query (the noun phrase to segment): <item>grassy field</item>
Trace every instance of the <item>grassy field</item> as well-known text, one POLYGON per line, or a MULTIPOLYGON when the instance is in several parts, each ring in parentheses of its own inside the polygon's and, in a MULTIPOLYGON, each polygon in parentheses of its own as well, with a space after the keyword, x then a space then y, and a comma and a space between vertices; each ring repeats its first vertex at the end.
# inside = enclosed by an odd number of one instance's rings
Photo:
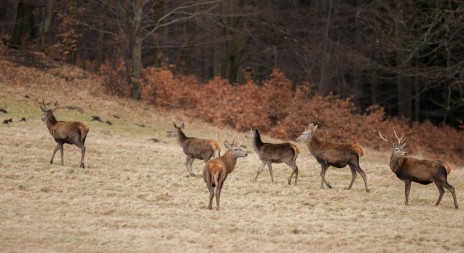
MULTIPOLYGON (((371 193, 366 193, 360 175, 356 180, 352 190, 345 190, 352 178, 349 169, 329 168, 327 177, 334 189, 320 189, 319 166, 304 145, 299 145, 302 151, 297 162, 300 168, 300 178, 297 186, 287 185, 290 169, 284 165, 274 165, 275 184, 271 184, 269 173, 265 170, 254 184, 252 181, 260 163, 244 133, 232 132, 240 137, 250 155, 239 160, 236 169, 228 178, 223 189, 220 212, 207 210, 208 191, 200 175, 204 162, 194 161, 194 171, 198 177, 188 177, 184 164, 185 157, 176 141, 165 136, 165 132, 171 129, 172 120, 186 122, 186 135, 214 139, 217 132, 226 133, 230 131, 190 119, 181 113, 167 112, 136 102, 105 96, 94 97, 91 91, 79 87, 47 88, 36 85, 17 86, 3 83, 0 78, 0 107, 8 110, 7 114, 0 113, 0 120, 12 118, 13 124, 0 124, 0 252, 272 252, 464 252, 464 212, 453 207, 451 195, 447 191, 439 207, 433 207, 439 193, 434 185, 425 186, 413 184, 410 197, 410 207, 404 207, 404 184, 387 168, 389 154, 366 149, 360 165, 366 172, 371 193), (59 120, 80 120, 91 126, 86 145, 85 169, 79 168, 80 151, 76 146, 65 146, 65 167, 59 166, 59 154, 55 158, 55 164, 48 163, 55 144, 42 120, 38 102, 58 100, 62 106, 80 106, 84 112, 62 109, 55 114, 59 120), (111 121, 112 125, 89 120, 94 114, 111 121), (19 122, 20 117, 26 117, 26 122, 19 122)), ((456 187, 459 204, 464 205, 464 170, 455 165, 448 181, 456 187)), ((279 142, 265 135, 264 141, 279 142)))

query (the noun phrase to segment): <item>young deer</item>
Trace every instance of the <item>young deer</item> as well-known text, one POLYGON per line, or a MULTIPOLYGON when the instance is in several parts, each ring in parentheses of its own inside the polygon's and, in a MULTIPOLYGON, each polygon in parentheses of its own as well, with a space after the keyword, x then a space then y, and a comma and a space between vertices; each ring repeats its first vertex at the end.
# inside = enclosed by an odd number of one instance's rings
POLYGON ((363 150, 361 146, 357 144, 328 142, 319 140, 314 133, 317 130, 318 126, 311 123, 305 130, 296 140, 300 142, 305 142, 309 150, 313 155, 321 166, 321 170, 320 174, 321 178, 321 188, 324 188, 324 183, 327 187, 332 188, 325 178, 326 171, 330 165, 337 168, 342 168, 348 165, 352 173, 352 179, 350 184, 347 189, 351 189, 358 172, 361 175, 364 181, 366 192, 369 192, 365 173, 361 168, 359 164, 359 159, 363 154, 363 150))
POLYGON ((186 126, 182 122, 179 127, 173 121, 174 130, 167 132, 169 137, 177 137, 178 143, 182 147, 183 151, 186 156, 186 160, 185 164, 188 172, 190 176, 196 176, 193 172, 192 165, 194 160, 197 159, 203 160, 206 162, 214 156, 215 158, 220 156, 221 146, 216 140, 200 139, 192 137, 187 137, 184 133, 182 129, 186 126))
POLYGON ((404 135, 399 138, 394 130, 394 133, 398 143, 395 143, 383 137, 379 130, 379 135, 384 141, 389 142, 392 146, 392 153, 389 165, 392 172, 396 174, 398 178, 405 182, 405 206, 409 205, 408 202, 411 184, 411 182, 416 182, 425 185, 429 184, 433 182, 437 186, 439 193, 439 197, 435 205, 438 206, 445 192, 444 187, 451 192, 454 202, 455 208, 458 208, 455 191, 455 188, 447 182, 447 177, 452 169, 449 164, 445 162, 437 160, 421 160, 407 157, 407 152, 405 151, 406 145, 404 135))
POLYGON ((57 121, 53 113, 58 109, 58 104, 56 101, 52 108, 53 109, 47 109, 44 103, 40 107, 43 113, 42 121, 44 121, 50 133, 53 137, 57 144, 53 152, 53 154, 50 160, 50 163, 53 163, 54 157, 58 149, 60 149, 61 157, 61 166, 64 166, 63 151, 63 144, 73 144, 81 149, 81 158, 80 167, 85 168, 84 162, 85 148, 85 142, 89 129, 84 123, 80 122, 71 122, 57 121))
POLYGON ((284 163, 292 168, 292 172, 288 180, 288 184, 291 184, 291 179, 295 173, 295 179, 294 184, 297 185, 298 175, 298 167, 296 164, 296 160, 300 151, 298 146, 290 143, 284 143, 276 144, 266 143, 262 142, 260 134, 258 130, 252 128, 245 136, 246 138, 251 139, 254 150, 258 154, 261 164, 257 171, 256 176, 253 182, 256 182, 259 175, 267 164, 271 178, 271 182, 274 183, 272 168, 272 163, 284 163))
POLYGON ((212 210, 212 202, 215 195, 216 198, 216 210, 219 210, 220 204, 220 196, 221 192, 224 182, 229 174, 233 171, 237 162, 237 158, 242 157, 246 157, 247 153, 240 148, 240 143, 236 143, 236 139, 235 137, 231 144, 226 140, 224 140, 224 146, 228 149, 224 155, 206 162, 203 172, 203 177, 209 191, 209 202, 208 209, 212 210))

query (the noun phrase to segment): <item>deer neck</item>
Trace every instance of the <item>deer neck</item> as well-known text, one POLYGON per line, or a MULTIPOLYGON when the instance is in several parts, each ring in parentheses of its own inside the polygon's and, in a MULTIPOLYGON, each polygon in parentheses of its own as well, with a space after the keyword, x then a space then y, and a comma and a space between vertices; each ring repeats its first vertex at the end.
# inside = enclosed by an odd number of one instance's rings
POLYGON ((263 143, 261 139, 260 133, 257 131, 255 131, 255 133, 254 138, 252 143, 253 145, 254 150, 257 152, 260 150, 261 146, 263 146, 263 143))
POLYGON ((321 143, 319 139, 317 138, 315 134, 313 134, 310 139, 307 143, 308 148, 311 152, 312 153, 317 150, 318 150, 321 143))
POLYGON ((182 130, 178 129, 177 130, 177 138, 178 142, 182 147, 184 142, 186 140, 187 140, 188 137, 186 136, 182 130))
POLYGON ((222 157, 222 159, 225 165, 226 165, 227 173, 227 174, 231 173, 234 169, 237 162, 237 157, 233 156, 232 152, 231 151, 227 151, 222 157))
POLYGON ((49 116, 46 119, 46 123, 48 130, 49 128, 50 133, 52 133, 53 129, 53 128, 57 123, 57 121, 54 115, 53 114, 49 116))
POLYGON ((402 166, 404 161, 405 157, 400 156, 396 156, 392 154, 390 161, 390 164, 389 164, 392 171, 392 172, 397 173, 398 173, 402 166))

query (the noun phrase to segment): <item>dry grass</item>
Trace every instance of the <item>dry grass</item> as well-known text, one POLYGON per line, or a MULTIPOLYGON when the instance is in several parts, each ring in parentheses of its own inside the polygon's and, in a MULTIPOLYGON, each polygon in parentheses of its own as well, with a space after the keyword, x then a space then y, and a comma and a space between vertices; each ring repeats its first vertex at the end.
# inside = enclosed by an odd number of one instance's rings
MULTIPOLYGON (((366 194, 361 178, 357 178, 352 190, 343 190, 349 185, 351 174, 348 169, 329 169, 327 177, 335 189, 320 189, 319 167, 304 145, 299 145, 303 151, 298 160, 300 171, 299 186, 289 186, 286 182, 291 170, 284 165, 273 166, 277 183, 271 184, 269 175, 266 171, 261 174, 257 183, 252 183, 259 162, 249 142, 238 132, 251 155, 239 160, 236 170, 226 180, 221 201, 222 211, 206 210, 208 193, 202 177, 188 177, 183 163, 185 158, 176 141, 164 136, 174 120, 186 120, 186 134, 207 138, 215 138, 215 132, 229 132, 187 118, 181 114, 160 111, 132 101, 101 96, 92 97, 88 88, 72 96, 58 89, 53 92, 33 86, 9 86, 0 82, 0 105, 9 111, 8 115, 0 114, 1 119, 13 117, 13 124, 1 124, 0 163, 0 252, 268 252, 272 251, 285 252, 443 252, 447 251, 462 252, 464 248, 464 213, 453 208, 451 195, 447 191, 439 207, 433 207, 439 193, 435 186, 413 184, 409 207, 404 207, 403 184, 386 166, 389 154, 367 150, 360 164, 366 171, 371 192, 366 194), (90 130, 87 141, 86 169, 78 168, 80 153, 75 146, 65 146, 65 167, 59 167, 59 156, 55 156, 55 164, 48 164, 55 143, 40 119, 41 114, 37 102, 52 97, 64 105, 83 106, 85 113, 63 110, 57 112, 57 119, 78 119, 89 124, 90 130), (112 121, 112 126, 88 120, 92 114, 112 121), (25 123, 16 120, 23 116, 29 119, 25 123), (158 138, 160 142, 152 142, 149 138, 158 138)), ((456 187, 459 203, 464 206, 464 169, 455 167, 448 180, 456 187)), ((195 161, 194 172, 200 175, 204 162, 195 161)), ((277 141, 265 136, 266 141, 277 141)))

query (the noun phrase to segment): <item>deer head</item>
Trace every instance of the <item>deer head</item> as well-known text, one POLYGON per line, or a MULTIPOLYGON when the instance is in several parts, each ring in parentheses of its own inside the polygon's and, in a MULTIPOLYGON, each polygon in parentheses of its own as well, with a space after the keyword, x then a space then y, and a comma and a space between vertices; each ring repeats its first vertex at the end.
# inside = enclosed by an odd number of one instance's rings
POLYGON ((394 129, 394 133, 397 140, 397 143, 391 141, 387 139, 381 135, 380 131, 379 130, 379 135, 384 141, 389 142, 392 146, 392 155, 396 157, 402 157, 407 156, 405 139, 404 134, 400 137, 398 137, 398 136, 395 130, 394 129))
POLYGON ((296 141, 299 142, 307 142, 311 139, 318 127, 318 125, 314 125, 313 123, 310 123, 306 129, 304 131, 299 137, 297 137, 296 141))
POLYGON ((241 147, 241 142, 238 142, 236 136, 233 137, 232 142, 229 142, 226 135, 225 138, 221 140, 218 133, 218 139, 224 143, 224 145, 228 150, 234 157, 245 157, 248 155, 247 152, 242 150, 241 147))
POLYGON ((183 124, 185 123, 181 123, 178 127, 174 121, 173 124, 173 125, 175 129, 170 131, 167 131, 167 136, 170 137, 177 137, 178 133, 179 129, 181 132, 185 125, 183 124))
POLYGON ((40 107, 41 111, 44 113, 42 117, 41 118, 42 121, 46 121, 46 119, 53 117, 54 117, 53 112, 55 112, 58 108, 58 103, 56 100, 55 102, 51 109, 46 108, 44 101, 40 107))
POLYGON ((256 132, 255 134, 255 129, 251 128, 249 132, 244 136, 248 139, 254 140, 253 139, 255 138, 256 132))

